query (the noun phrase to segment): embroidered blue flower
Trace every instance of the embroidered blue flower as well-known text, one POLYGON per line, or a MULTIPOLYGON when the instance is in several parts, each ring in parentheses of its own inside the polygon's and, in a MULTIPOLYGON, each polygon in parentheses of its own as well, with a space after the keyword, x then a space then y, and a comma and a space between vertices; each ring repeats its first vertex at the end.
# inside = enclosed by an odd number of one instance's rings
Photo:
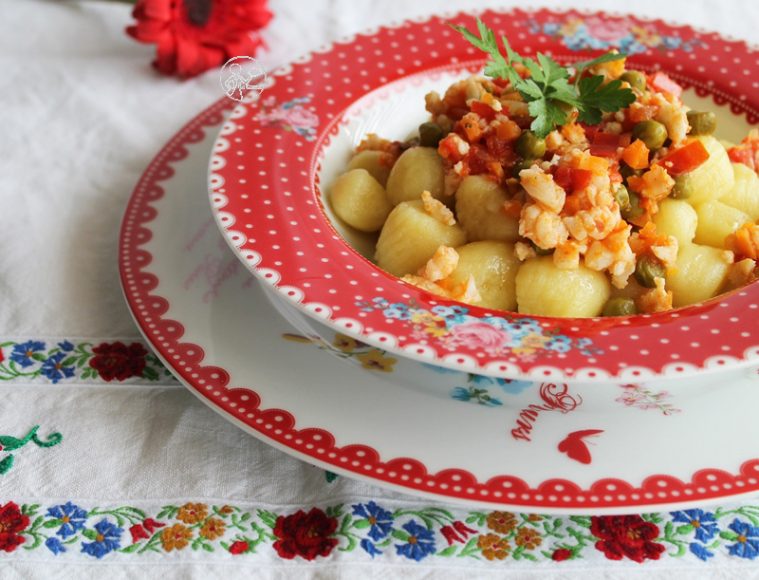
POLYGON ((736 519, 727 527, 738 535, 735 545, 728 546, 728 550, 731 555, 753 560, 759 555, 759 528, 736 519))
POLYGON ((713 514, 699 509, 687 510, 672 512, 673 522, 685 523, 691 525, 696 529, 695 538, 701 542, 705 543, 714 537, 718 532, 718 524, 713 514))
POLYGON ((52 553, 56 555, 63 552, 66 552, 67 550, 58 538, 54 536, 52 536, 45 541, 45 545, 52 553))
POLYGON ((59 352, 46 359, 40 370, 42 374, 48 377, 55 384, 63 378, 69 378, 74 376, 75 372, 75 366, 64 366, 63 361, 67 356, 65 352, 59 352))
POLYGON ((386 537, 391 532, 393 521, 393 517, 391 513, 378 505, 372 500, 365 504, 353 504, 353 515, 366 519, 371 525, 368 535, 373 541, 378 541, 386 537))
POLYGON ((694 542, 689 545, 690 552, 703 561, 706 561, 710 558, 714 557, 714 553, 710 551, 702 544, 694 542))
POLYGON ((69 501, 65 504, 52 507, 47 510, 47 514, 52 517, 61 520, 62 524, 56 533, 64 539, 73 535, 84 527, 88 515, 85 510, 74 504, 69 501))
POLYGON ((82 552, 100 559, 111 551, 120 549, 120 540, 123 530, 110 522, 106 519, 103 519, 94 526, 97 535, 94 541, 88 543, 83 541, 82 546, 82 552))
POLYGON ((58 347, 63 351, 66 352, 70 352, 74 349, 74 345, 70 342, 68 340, 64 340, 64 341, 58 343, 58 347))
POLYGON ((373 559, 375 555, 380 555, 383 553, 377 549, 375 545, 368 539, 365 538, 360 541, 360 547, 366 551, 373 559))
POLYGON ((404 544, 395 544, 397 554, 414 560, 419 561, 435 552, 434 532, 420 525, 415 520, 411 520, 401 527, 410 535, 404 544))
POLYGON ((24 343, 18 344, 14 346, 11 354, 10 359, 18 364, 22 367, 28 367, 34 365, 33 354, 45 350, 45 343, 40 341, 35 341, 31 340, 24 343))

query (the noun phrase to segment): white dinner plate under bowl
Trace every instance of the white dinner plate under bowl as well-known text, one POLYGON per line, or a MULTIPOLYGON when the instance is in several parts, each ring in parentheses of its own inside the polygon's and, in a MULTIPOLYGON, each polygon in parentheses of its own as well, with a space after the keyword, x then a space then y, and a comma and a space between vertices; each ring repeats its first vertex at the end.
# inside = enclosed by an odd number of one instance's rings
POLYGON ((500 381, 422 367, 426 381, 404 381, 403 360, 337 336, 341 357, 359 363, 349 366, 324 350, 326 346, 293 328, 271 307, 259 285, 232 254, 214 224, 208 206, 204 177, 213 140, 230 101, 220 101, 188 123, 153 160, 135 189, 122 224, 119 261, 123 287, 130 308, 144 336, 175 375, 205 403, 248 432, 289 454, 334 471, 406 492, 458 503, 556 513, 623 513, 704 503, 759 491, 759 426, 754 411, 759 405, 759 376, 749 373, 729 383, 696 385, 686 394, 668 393, 655 386, 567 385, 500 381))

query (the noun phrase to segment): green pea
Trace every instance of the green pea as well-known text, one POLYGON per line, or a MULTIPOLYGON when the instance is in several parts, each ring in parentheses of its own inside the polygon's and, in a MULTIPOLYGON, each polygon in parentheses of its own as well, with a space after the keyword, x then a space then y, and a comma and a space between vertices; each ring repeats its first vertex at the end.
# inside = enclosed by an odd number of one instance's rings
POLYGON ((555 250, 553 248, 547 249, 542 248, 530 240, 530 243, 536 254, 536 255, 540 256, 544 256, 552 254, 555 250))
POLYGON ((637 309, 634 300, 630 298, 617 297, 609 300, 604 306, 602 312, 602 316, 628 316, 637 314, 637 309))
POLYGON ((629 203, 627 207, 621 207, 621 214, 624 219, 628 221, 632 220, 642 215, 644 211, 640 204, 640 198, 638 194, 628 191, 628 201, 629 203))
POLYGON ((645 74, 635 70, 629 70, 622 74, 620 78, 623 81, 627 82, 632 88, 641 92, 645 91, 646 87, 646 79, 645 74))
POLYGON ((544 139, 538 137, 531 131, 524 131, 519 137, 516 142, 516 150, 519 155, 525 159, 536 159, 541 158, 545 155, 546 149, 546 144, 544 139))
POLYGON ((621 212, 629 211, 633 208, 631 206, 630 195, 627 189, 624 185, 620 184, 614 192, 614 196, 620 208, 621 212))
POLYGON ((688 111, 687 116, 688 122, 691 128, 689 133, 692 135, 710 135, 715 132, 717 125, 717 120, 716 115, 712 112, 688 111))
POLYGON ((419 125, 420 144, 425 147, 437 147, 439 142, 444 137, 442 128, 438 125, 432 122, 426 122, 419 125))
POLYGON ((519 178, 519 172, 532 166, 533 163, 532 160, 525 159, 516 163, 513 167, 512 174, 515 178, 519 178))
POLYGON ((654 120, 647 120, 637 123, 634 127, 632 133, 633 139, 640 139, 645 143, 649 150, 656 150, 662 147, 668 138, 668 134, 664 125, 654 120))
POLYGON ((647 288, 654 288, 656 285, 654 280, 658 277, 664 277, 665 271, 663 264, 655 257, 649 255, 645 255, 638 258, 634 275, 639 284, 647 288))

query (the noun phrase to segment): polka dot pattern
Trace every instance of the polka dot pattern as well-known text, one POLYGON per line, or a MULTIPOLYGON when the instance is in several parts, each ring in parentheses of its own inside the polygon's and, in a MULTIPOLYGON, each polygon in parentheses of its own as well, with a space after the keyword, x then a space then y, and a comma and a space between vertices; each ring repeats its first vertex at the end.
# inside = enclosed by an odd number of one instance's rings
MULTIPOLYGON (((688 481, 665 475, 651 475, 639 483, 607 478, 581 485, 566 479, 550 479, 533 484, 509 475, 499 475, 480 481, 468 470, 454 467, 436 472, 429 470, 422 461, 409 457, 393 459, 383 458, 372 447, 358 443, 340 446, 327 428, 298 428, 296 417, 286 410, 261 408, 261 397, 251 388, 229 386, 229 373, 223 368, 204 364, 205 352, 201 346, 184 341, 184 326, 179 321, 168 318, 169 300, 158 294, 159 278, 148 270, 153 256, 144 247, 151 240, 158 213, 154 206, 165 194, 162 183, 176 174, 172 165, 187 157, 187 145, 202 141, 205 131, 221 125, 223 112, 231 103, 222 99, 189 123, 171 140, 152 162, 137 185, 125 212, 119 243, 119 262, 121 281, 131 310, 152 347, 182 381, 228 418, 243 424, 262 438, 289 448, 294 454, 344 472, 393 485, 400 489, 413 490, 441 497, 480 501, 493 506, 542 508, 554 510, 613 509, 626 510, 639 505, 650 506, 687 500, 704 501, 734 494, 759 490, 759 459, 746 460, 735 474, 713 469, 698 470, 688 481)), ((398 333, 380 331, 372 324, 359 324, 355 329, 381 344, 401 348, 398 333)), ((279 289, 296 301, 302 301, 307 293, 301 286, 281 284, 279 289)), ((244 246, 239 253, 245 262, 256 265, 263 261, 262 254, 244 246)), ((491 361, 483 365, 491 371, 508 373, 516 368, 505 361, 491 361)), ((308 303, 317 315, 331 317, 335 314, 328 304, 308 303)), ((348 331, 354 323, 351 318, 335 317, 335 322, 348 331)), ((407 341, 406 348, 428 351, 432 348, 407 341)), ((263 277, 270 273, 273 280, 278 277, 277 271, 263 269, 263 277)), ((553 372, 553 368, 536 366, 534 372, 553 372)), ((472 364, 473 359, 462 358, 457 364, 472 364)), ((759 348, 753 347, 749 354, 759 357, 759 348)), ((755 368, 750 376, 759 379, 755 368)))
MULTIPOLYGON (((543 376, 555 379, 606 382, 617 377, 627 380, 658 376, 687 376, 706 368, 730 368, 751 358, 759 342, 758 319, 744 314, 759 301, 759 287, 755 284, 745 292, 688 309, 627 320, 552 320, 553 332, 576 338, 590 337, 603 351, 592 356, 576 348, 557 357, 554 351, 539 349, 530 358, 509 356, 460 345, 452 355, 437 337, 430 337, 428 348, 418 349, 407 324, 387 319, 379 309, 367 313, 360 303, 377 297, 408 304, 408 294, 419 307, 431 307, 431 297, 383 273, 347 246, 324 213, 320 196, 319 169, 346 118, 357 111, 371 111, 372 103, 401 96, 405 86, 420 86, 449 70, 475 71, 482 65, 463 40, 449 35, 450 30, 441 18, 405 23, 334 44, 276 73, 276 82, 265 91, 265 100, 284 104, 297 95, 319 121, 318 136, 312 141, 261 116, 260 102, 241 105, 223 127, 211 160, 210 188, 212 208, 231 245, 240 253, 254 251, 260 259, 243 259, 250 269, 271 284, 289 289, 281 294, 309 313, 361 340, 405 356, 461 370, 477 370, 502 376, 543 376), (377 343, 365 328, 396 336, 392 342, 377 343), (418 45, 414 38, 426 38, 436 50, 410 51, 418 45), (727 352, 721 334, 729 325, 732 338, 727 352), (382 75, 361 76, 361 71, 381 69, 382 75), (684 342, 684 334, 701 337, 698 341, 684 342), (350 81, 346 86, 335 87, 342 80, 350 81)), ((675 31, 684 41, 701 38, 692 52, 650 50, 629 59, 636 66, 650 70, 661 68, 700 94, 707 94, 750 123, 759 120, 759 93, 750 87, 750 79, 759 77, 759 66, 746 44, 722 40, 710 33, 698 33, 684 26, 675 31), (728 47, 740 70, 747 70, 752 74, 735 76, 734 71, 708 59, 712 52, 703 45, 728 47), (696 54, 695 65, 682 56, 696 54)), ((558 57, 573 60, 581 57, 564 46, 560 38, 523 32, 527 18, 546 21, 557 18, 557 13, 544 10, 529 13, 518 10, 506 14, 482 13, 483 19, 499 33, 512 38, 520 51, 531 52, 537 43, 558 57)), ((451 20, 472 28, 473 17, 457 15, 451 20)), ((655 20, 652 24, 664 35, 675 28, 655 20)), ((469 314, 481 318, 490 313, 472 307, 469 314)))

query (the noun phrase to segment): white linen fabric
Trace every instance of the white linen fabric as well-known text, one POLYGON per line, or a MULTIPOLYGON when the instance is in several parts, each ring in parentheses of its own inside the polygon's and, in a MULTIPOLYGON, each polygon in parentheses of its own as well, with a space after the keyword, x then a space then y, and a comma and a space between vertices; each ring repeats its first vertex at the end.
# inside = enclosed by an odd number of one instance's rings
MULTIPOLYGON (((31 539, 11 553, 0 549, 0 578, 82 577, 87 578, 215 578, 231 574, 270 578, 656 578, 759 578, 758 559, 717 555, 706 564, 695 553, 654 563, 612 562, 591 547, 595 557, 559 563, 510 560, 499 567, 483 559, 458 558, 415 561, 396 552, 397 537, 388 557, 374 559, 359 546, 324 560, 281 559, 268 540, 255 557, 233 557, 229 550, 235 542, 253 543, 232 532, 233 516, 265 524, 268 516, 345 505, 341 519, 356 505, 374 501, 393 513, 438 508, 449 512, 438 528, 456 521, 472 529, 488 529, 471 519, 474 510, 455 509, 342 477, 333 480, 321 470, 292 458, 243 433, 202 404, 156 365, 158 380, 109 383, 83 376, 62 386, 20 377, 0 384, 0 436, 22 437, 39 424, 38 440, 16 450, 12 467, 0 465, 0 503, 26 504, 30 527, 40 518, 40 547, 29 550, 31 539), (150 532, 149 518, 181 534, 195 517, 178 509, 195 503, 224 522, 224 548, 217 539, 212 552, 200 544, 161 552, 74 556, 91 537, 54 554, 68 537, 62 531, 68 500, 86 512, 90 529, 102 520, 119 527, 122 549, 138 534, 150 532), (66 444, 45 448, 55 430, 63 434, 66 444)), ((0 0, 0 127, 0 343, 43 341, 49 347, 67 338, 73 345, 139 341, 139 334, 124 303, 118 279, 117 234, 124 207, 132 188, 153 156, 184 122, 222 95, 216 70, 185 82, 160 76, 149 67, 155 47, 136 44, 123 33, 131 19, 129 6, 110 2, 0 0)), ((516 6, 517 2, 431 1, 285 0, 270 3, 276 17, 263 34, 269 48, 258 55, 259 62, 269 70, 317 47, 369 27, 433 12, 516 6)), ((759 3, 751 1, 639 0, 634 6, 607 0, 576 0, 573 5, 584 9, 623 10, 688 24, 759 43, 759 3)), ((758 501, 720 508, 745 522, 756 522, 758 501)), ((720 528, 726 531, 734 518, 726 514, 720 528)), ((544 6, 565 6, 563 1, 543 1, 544 6)), ((0 509, 0 545, 4 529, 0 509)), ((468 540, 473 532, 457 532, 468 540)), ((98 534, 116 533, 104 527, 98 534)), ((438 529, 438 544, 446 534, 438 529)))

